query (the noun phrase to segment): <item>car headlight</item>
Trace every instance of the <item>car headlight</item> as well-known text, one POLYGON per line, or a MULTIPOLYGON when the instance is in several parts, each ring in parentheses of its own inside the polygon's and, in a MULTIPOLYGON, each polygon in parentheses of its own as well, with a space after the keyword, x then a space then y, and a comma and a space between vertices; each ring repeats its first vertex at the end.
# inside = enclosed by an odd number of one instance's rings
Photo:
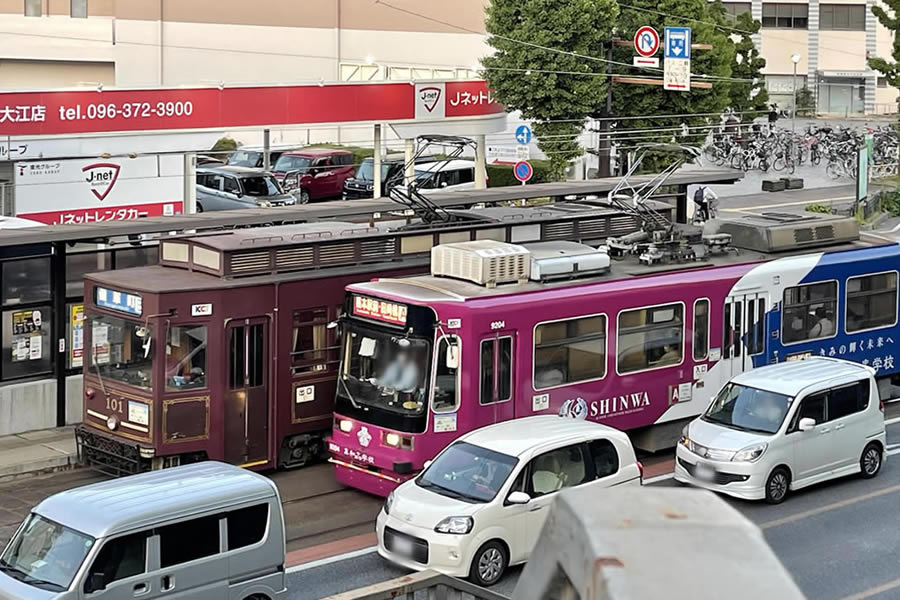
POLYGON ((368 184, 366 188, 369 191, 373 191, 374 189, 374 185, 372 184, 368 184))
POLYGON ((463 535, 467 534, 471 531, 474 524, 472 517, 464 516, 455 516, 445 518, 435 526, 434 531, 441 533, 463 535))
POLYGON ((758 460, 763 455, 767 448, 768 444, 766 443, 759 443, 761 444, 756 444, 746 447, 735 453, 734 457, 732 459, 733 462, 752 462, 758 460))
POLYGON ((383 509, 386 515, 389 515, 391 506, 394 500, 394 491, 391 491, 386 500, 383 509))

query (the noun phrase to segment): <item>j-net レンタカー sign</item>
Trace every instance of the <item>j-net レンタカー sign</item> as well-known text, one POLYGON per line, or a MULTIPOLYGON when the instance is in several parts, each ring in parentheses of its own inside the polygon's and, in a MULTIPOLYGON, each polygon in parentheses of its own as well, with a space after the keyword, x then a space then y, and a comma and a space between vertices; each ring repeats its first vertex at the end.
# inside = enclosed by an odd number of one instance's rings
POLYGON ((20 162, 14 163, 14 179, 16 198, 16 216, 50 224, 94 222, 131 219, 142 217, 181 214, 183 210, 183 161, 180 156, 160 155, 133 158, 89 159, 64 160, 60 159, 20 162))
POLYGON ((408 82, 289 86, 157 89, 134 90, 18 92, 0 93, 0 134, 9 136, 232 128, 300 124, 381 121, 425 120, 497 114, 503 112, 503 107, 495 102, 485 82, 473 81, 421 82, 411 86, 408 82))

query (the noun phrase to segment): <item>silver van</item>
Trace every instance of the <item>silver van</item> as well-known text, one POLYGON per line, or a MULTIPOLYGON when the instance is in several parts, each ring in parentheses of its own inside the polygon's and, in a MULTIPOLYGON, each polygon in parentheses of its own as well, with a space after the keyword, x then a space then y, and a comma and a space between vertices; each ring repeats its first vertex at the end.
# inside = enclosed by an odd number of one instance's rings
POLYGON ((55 494, 35 507, 0 556, 0 600, 111 600, 167 598, 173 600, 274 600, 285 595, 285 534, 278 488, 267 478, 234 466, 213 462, 203 462, 85 486, 55 494))

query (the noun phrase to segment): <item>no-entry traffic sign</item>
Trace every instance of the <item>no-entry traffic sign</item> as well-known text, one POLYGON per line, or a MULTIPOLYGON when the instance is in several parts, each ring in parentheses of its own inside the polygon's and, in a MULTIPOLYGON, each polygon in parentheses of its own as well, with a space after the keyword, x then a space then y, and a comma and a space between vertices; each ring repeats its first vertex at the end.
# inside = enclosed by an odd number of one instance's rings
POLYGON ((524 183, 531 179, 533 175, 533 169, 529 162, 525 161, 520 161, 515 164, 514 169, 514 174, 516 179, 524 183))
POLYGON ((660 40, 658 32, 653 28, 649 26, 642 26, 637 31, 634 38, 634 46, 637 53, 644 57, 649 57, 654 55, 659 49, 660 40))

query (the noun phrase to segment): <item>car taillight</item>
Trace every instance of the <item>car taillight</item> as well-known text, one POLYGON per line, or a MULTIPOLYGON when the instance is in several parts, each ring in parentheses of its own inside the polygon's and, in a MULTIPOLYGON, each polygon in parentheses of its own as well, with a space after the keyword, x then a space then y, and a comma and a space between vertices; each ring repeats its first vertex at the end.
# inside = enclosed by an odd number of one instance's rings
POLYGON ((636 462, 636 463, 639 470, 639 473, 642 484, 643 483, 644 473, 644 468, 643 464, 639 461, 636 462))
POLYGON ((879 410, 882 412, 884 412, 884 401, 882 400, 880 400, 879 405, 879 410))

